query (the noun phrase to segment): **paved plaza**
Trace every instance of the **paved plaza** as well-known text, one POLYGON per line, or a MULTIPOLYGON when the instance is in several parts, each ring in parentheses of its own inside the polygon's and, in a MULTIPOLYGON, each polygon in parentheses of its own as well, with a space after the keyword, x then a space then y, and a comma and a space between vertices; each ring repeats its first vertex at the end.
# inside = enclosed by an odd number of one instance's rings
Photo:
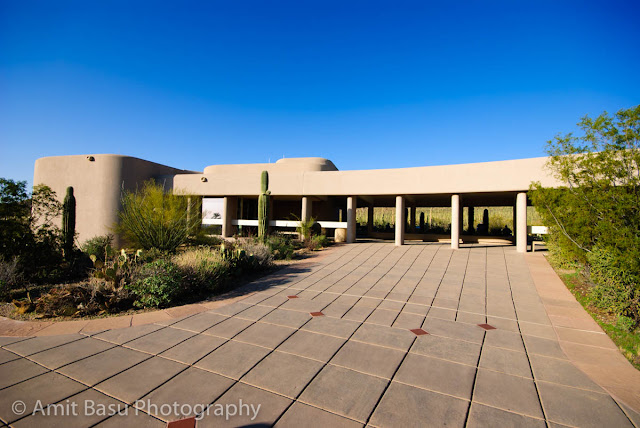
MULTIPOLYGON (((575 362, 564 342, 595 352, 617 353, 603 333, 580 327, 556 327, 572 311, 582 318, 581 308, 558 297, 541 298, 544 284, 535 283, 529 266, 542 256, 517 253, 512 246, 466 246, 454 252, 448 244, 414 243, 399 247, 383 241, 334 246, 309 263, 292 265, 241 288, 242 299, 212 310, 127 328, 36 337, 0 337, 0 420, 14 427, 72 426, 163 427, 170 421, 198 415, 197 426, 283 426, 380 427, 435 426, 503 427, 590 426, 639 427, 640 416, 584 373, 596 364, 575 362), (551 314, 544 304, 556 298, 560 313, 551 314), (117 409, 121 413, 112 416, 103 409, 117 409), (18 399, 24 406, 15 409, 18 399)), ((596 355, 582 350, 578 354, 596 355)))

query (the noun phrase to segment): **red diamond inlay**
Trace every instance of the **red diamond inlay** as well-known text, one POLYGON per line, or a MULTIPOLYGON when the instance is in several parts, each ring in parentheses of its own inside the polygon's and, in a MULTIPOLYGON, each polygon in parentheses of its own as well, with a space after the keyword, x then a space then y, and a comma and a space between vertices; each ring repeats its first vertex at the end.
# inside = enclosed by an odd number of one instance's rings
POLYGON ((289 295, 291 296, 286 296, 290 299, 295 299, 300 297, 296 295, 289 295))
POLYGON ((321 312, 311 312, 310 315, 314 317, 324 316, 325 315, 321 312))
POLYGON ((426 335, 429 334, 428 332, 420 328, 416 329, 411 329, 410 331, 416 335, 418 336, 422 335, 426 335))
POLYGON ((488 324, 478 324, 478 326, 486 330, 491 330, 496 329, 496 328, 488 324))
POLYGON ((187 418, 175 421, 171 421, 167 423, 167 428, 195 428, 196 426, 196 421, 195 417, 189 417, 191 418, 187 418))

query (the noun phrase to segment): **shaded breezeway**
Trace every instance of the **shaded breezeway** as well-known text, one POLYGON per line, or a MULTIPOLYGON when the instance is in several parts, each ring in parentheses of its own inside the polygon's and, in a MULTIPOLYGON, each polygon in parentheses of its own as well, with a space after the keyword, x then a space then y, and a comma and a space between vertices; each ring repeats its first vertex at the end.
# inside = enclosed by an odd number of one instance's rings
POLYGON ((556 423, 571 426, 631 426, 637 415, 613 398, 572 364, 563 351, 532 278, 525 257, 510 246, 467 246, 455 251, 445 244, 412 243, 398 248, 391 243, 371 242, 334 247, 307 270, 292 266, 244 287, 252 294, 238 302, 207 312, 148 325, 95 333, 29 338, 0 338, 0 420, 15 426, 44 426, 55 423, 82 426, 156 426, 188 415, 193 405, 248 403, 262 406, 256 419, 235 416, 227 420, 214 414, 214 406, 197 426, 260 424, 284 426, 529 426, 544 426, 556 423), (10 405, 20 399, 30 411, 37 399, 44 403, 99 403, 141 407, 139 413, 130 408, 126 416, 84 415, 61 421, 61 417, 16 415, 10 405), (176 402, 183 407, 163 413, 161 406, 176 402))

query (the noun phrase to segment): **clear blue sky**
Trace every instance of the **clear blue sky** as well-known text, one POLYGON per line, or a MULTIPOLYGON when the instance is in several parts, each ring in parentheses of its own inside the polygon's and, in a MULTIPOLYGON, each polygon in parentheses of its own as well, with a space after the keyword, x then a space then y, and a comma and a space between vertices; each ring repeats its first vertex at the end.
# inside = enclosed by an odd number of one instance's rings
POLYGON ((545 142, 558 133, 573 131, 580 116, 631 107, 640 103, 640 8, 637 1, 413 1, 225 1, 53 1, 1 0, 0 5, 0 176, 31 181, 34 161, 41 156, 116 152, 195 171, 216 163, 272 162, 282 157, 321 156, 333 160, 340 169, 387 168, 497 160, 544 155, 545 142))

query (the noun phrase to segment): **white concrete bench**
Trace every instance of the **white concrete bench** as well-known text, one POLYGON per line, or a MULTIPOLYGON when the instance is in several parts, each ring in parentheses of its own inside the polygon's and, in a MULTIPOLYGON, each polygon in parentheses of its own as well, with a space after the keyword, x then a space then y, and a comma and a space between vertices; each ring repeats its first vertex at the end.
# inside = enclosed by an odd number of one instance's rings
MULTIPOLYGON (((548 227, 544 226, 528 226, 528 233, 534 235, 541 235, 548 234, 548 227)), ((543 241, 532 241, 532 245, 531 246, 532 252, 535 252, 536 248, 536 246, 546 246, 545 242, 543 241)))

